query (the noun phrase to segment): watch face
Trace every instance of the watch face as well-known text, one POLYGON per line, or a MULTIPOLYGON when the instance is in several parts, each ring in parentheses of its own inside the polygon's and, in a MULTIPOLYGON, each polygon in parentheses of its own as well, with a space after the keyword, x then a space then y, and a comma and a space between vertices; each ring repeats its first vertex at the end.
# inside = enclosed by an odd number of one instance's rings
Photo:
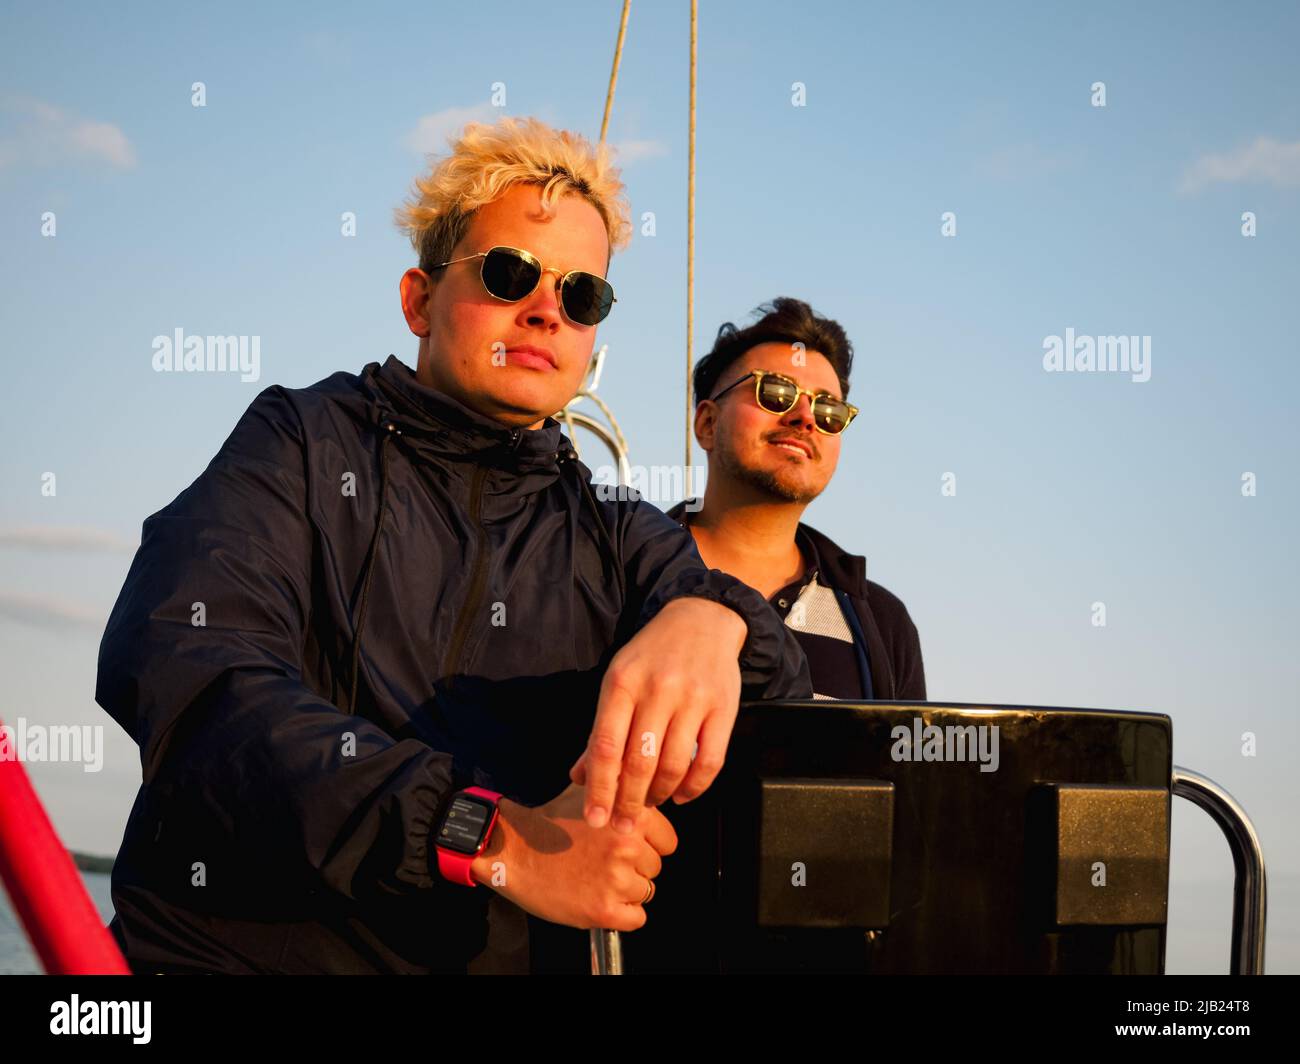
POLYGON ((454 798, 443 820, 436 845, 463 854, 477 854, 485 832, 491 820, 494 808, 489 802, 459 793, 454 798))

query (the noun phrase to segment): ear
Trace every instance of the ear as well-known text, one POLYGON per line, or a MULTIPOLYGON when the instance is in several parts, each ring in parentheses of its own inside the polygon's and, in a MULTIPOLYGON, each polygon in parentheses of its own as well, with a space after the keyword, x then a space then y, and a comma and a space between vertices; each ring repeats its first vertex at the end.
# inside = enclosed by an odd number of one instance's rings
POLYGON ((429 306, 432 293, 432 279, 418 268, 411 268, 404 273, 399 284, 402 309, 409 328, 414 335, 424 338, 430 335, 429 306))
POLYGON ((698 443, 707 452, 713 450, 716 427, 718 406, 710 400, 703 400, 696 405, 693 423, 694 434, 698 443))

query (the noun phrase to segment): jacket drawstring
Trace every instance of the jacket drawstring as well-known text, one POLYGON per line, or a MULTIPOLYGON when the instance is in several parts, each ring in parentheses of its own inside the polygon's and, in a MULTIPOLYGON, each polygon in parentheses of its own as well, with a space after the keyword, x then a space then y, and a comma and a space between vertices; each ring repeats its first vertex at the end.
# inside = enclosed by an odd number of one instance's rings
POLYGON ((833 589, 841 610, 854 637, 854 644, 860 676, 863 701, 870 701, 875 699, 871 672, 867 650, 868 644, 859 619, 847 592, 841 589, 833 589))
POLYGON ((363 568, 363 583, 359 604, 358 618, 355 626, 351 656, 350 687, 348 706, 349 715, 355 714, 359 669, 359 658, 362 634, 366 618, 373 566, 387 513, 386 500, 388 488, 388 443, 402 432, 392 420, 383 423, 384 434, 380 446, 380 468, 381 480, 378 515, 374 532, 363 568))

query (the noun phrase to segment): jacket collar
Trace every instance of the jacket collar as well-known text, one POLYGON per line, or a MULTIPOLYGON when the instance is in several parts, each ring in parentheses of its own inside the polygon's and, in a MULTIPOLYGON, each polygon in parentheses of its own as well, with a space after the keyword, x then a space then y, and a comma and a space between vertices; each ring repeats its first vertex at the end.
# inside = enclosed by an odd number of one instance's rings
MULTIPOLYGON (((823 534, 805 523, 800 522, 798 528, 816 548, 816 560, 821 576, 819 583, 847 592, 850 596, 861 599, 868 599, 868 587, 865 557, 848 553, 823 534)), ((688 500, 683 500, 667 511, 667 515, 675 520, 684 527, 689 527, 686 506, 688 500)))
POLYGON ((558 473, 558 458, 568 447, 559 422, 549 415, 538 429, 513 429, 468 407, 452 396, 422 384, 410 368, 391 354, 384 364, 373 363, 366 367, 365 375, 373 381, 377 398, 405 434, 417 441, 420 450, 445 457, 480 462, 521 475, 541 473, 544 480, 558 473))

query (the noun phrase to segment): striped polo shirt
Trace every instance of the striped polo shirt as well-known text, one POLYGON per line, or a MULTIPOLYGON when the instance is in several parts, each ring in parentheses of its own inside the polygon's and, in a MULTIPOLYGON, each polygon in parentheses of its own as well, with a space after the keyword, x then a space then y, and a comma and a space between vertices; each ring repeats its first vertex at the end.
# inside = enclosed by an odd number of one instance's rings
POLYGON ((814 544, 800 527, 795 538, 805 558, 805 570, 802 576, 773 594, 769 601, 795 635, 808 660, 814 691, 813 698, 819 700, 835 699, 860 700, 865 698, 853 635, 834 590, 819 581, 820 561, 814 544))

